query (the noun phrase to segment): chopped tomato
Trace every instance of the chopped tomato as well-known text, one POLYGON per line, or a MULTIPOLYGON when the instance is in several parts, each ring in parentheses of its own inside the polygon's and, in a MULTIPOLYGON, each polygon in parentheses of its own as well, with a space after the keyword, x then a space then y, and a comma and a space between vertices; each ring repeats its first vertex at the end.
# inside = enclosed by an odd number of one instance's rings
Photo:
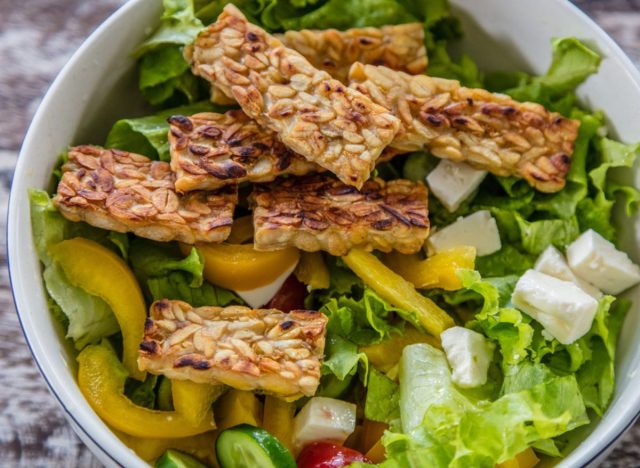
POLYGON ((299 310, 305 308, 304 303, 307 293, 306 286, 301 282, 292 274, 287 279, 275 295, 266 306, 266 308, 272 308, 280 310, 284 312, 289 312, 292 310, 299 310))
POLYGON ((355 462, 372 463, 363 454, 355 450, 327 442, 315 442, 306 446, 300 454, 297 460, 297 464, 299 468, 339 468, 347 466, 355 462))

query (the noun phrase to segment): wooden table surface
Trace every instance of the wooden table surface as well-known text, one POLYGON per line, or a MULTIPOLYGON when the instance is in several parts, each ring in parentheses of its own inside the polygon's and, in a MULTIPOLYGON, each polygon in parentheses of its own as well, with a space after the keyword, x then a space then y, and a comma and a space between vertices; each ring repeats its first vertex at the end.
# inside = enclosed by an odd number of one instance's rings
MULTIPOLYGON (((33 362, 19 326, 11 296, 6 266, 5 227, 7 201, 18 150, 29 122, 50 82, 87 35, 126 0, 0 0, 0 133, 0 243, 0 353, 0 466, 46 466, 87 467, 100 466, 97 461, 78 439, 66 422, 33 362)), ((640 67, 640 0, 575 0, 578 4, 615 38, 640 67)), ((640 422, 621 441, 602 467, 623 467, 640 466, 640 422)))

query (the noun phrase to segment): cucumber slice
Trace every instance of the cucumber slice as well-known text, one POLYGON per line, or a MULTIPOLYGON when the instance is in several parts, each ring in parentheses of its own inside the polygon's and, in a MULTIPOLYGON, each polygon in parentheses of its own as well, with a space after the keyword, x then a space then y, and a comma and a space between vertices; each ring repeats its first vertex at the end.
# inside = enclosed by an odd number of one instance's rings
POLYGON ((291 454, 281 442, 265 430, 246 424, 242 424, 225 430, 218 436, 216 444, 216 454, 221 468, 296 468, 296 464, 291 454))
POLYGON ((206 466, 195 458, 190 455, 169 448, 162 456, 157 459, 154 465, 154 468, 206 468, 206 466))

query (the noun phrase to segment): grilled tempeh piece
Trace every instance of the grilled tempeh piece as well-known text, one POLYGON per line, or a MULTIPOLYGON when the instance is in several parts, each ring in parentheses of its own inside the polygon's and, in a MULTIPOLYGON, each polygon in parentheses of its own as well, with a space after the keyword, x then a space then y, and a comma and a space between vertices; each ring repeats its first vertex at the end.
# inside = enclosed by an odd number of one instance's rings
POLYGON ((243 306, 213 307, 194 308, 185 302, 164 299, 151 304, 150 316, 145 325, 145 335, 140 347, 138 363, 140 369, 156 374, 162 374, 172 379, 189 380, 200 383, 221 383, 243 390, 258 390, 289 399, 313 395, 319 385, 321 360, 323 358, 327 317, 316 311, 297 310, 286 313, 273 309, 251 309, 243 306))
POLYGON ((324 250, 335 256, 346 254, 352 247, 361 247, 369 250, 376 249, 386 252, 395 249, 403 253, 414 253, 420 249, 428 235, 429 227, 426 189, 424 185, 406 180, 396 180, 385 183, 382 179, 369 179, 359 191, 324 174, 299 178, 293 177, 270 184, 255 186, 252 201, 254 208, 254 243, 256 250, 277 250, 291 245, 308 252, 324 250))
POLYGON ((264 129, 240 110, 232 110, 223 114, 211 113, 203 113, 190 116, 173 116, 168 119, 170 124, 169 139, 171 158, 171 167, 176 175, 175 187, 178 192, 205 189, 216 189, 228 184, 235 184, 246 181, 259 182, 273 181, 278 175, 287 174, 303 175, 319 169, 317 165, 294 153, 279 141, 273 131, 264 129))
POLYGON ((372 102, 369 98, 331 78, 327 72, 316 69, 299 53, 284 46, 281 42, 258 27, 249 23, 236 7, 229 3, 215 23, 200 33, 193 45, 184 51, 194 73, 208 80, 227 95, 236 99, 244 111, 261 125, 274 130, 284 144, 307 159, 333 172, 345 183, 359 188, 368 177, 382 151, 391 142, 401 123, 388 110, 372 102))
POLYGON ((378 28, 374 27, 356 28, 340 31, 334 29, 316 30, 287 31, 283 34, 275 36, 287 46, 302 54, 315 67, 326 71, 341 82, 346 82, 350 66, 355 62, 385 66, 412 74, 424 73, 427 66, 427 55, 424 43, 424 32, 422 22, 396 25, 388 25, 378 28))
POLYGON ((548 111, 539 104, 517 102, 506 96, 491 93, 485 90, 464 88, 456 81, 433 78, 423 75, 415 76, 381 67, 359 64, 354 64, 350 72, 350 86, 370 96, 375 102, 393 110, 403 123, 391 146, 402 151, 428 150, 437 157, 468 163, 477 168, 487 170, 499 176, 515 176, 523 178, 531 185, 542 192, 557 192, 564 187, 579 126, 579 122, 548 111))
POLYGON ((195 242, 223 242, 230 234, 234 208, 237 201, 237 186, 229 186, 216 192, 195 192, 182 196, 176 195, 174 188, 174 177, 167 162, 153 161, 144 156, 114 149, 104 149, 93 146, 77 146, 68 151, 69 160, 62 167, 63 173, 54 202, 61 213, 71 221, 83 221, 100 228, 121 232, 132 232, 139 236, 161 241, 177 240, 191 244, 195 242))

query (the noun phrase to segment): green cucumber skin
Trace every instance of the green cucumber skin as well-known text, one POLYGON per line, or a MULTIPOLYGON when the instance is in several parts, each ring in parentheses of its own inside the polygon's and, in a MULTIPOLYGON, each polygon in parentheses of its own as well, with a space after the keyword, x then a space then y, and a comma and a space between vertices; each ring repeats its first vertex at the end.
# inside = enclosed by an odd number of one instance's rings
POLYGON ((154 465, 154 468, 206 468, 206 466, 190 455, 184 453, 173 449, 168 449, 162 456, 157 459, 154 465))
POLYGON ((250 449, 261 457, 270 460, 271 467, 263 466, 259 468, 296 468, 296 463, 288 449, 278 440, 264 429, 245 424, 242 424, 225 430, 218 437, 216 444, 216 454, 221 468, 234 468, 243 466, 233 460, 231 456, 228 456, 227 445, 234 443, 234 441, 247 444, 247 448, 251 445, 250 449))

